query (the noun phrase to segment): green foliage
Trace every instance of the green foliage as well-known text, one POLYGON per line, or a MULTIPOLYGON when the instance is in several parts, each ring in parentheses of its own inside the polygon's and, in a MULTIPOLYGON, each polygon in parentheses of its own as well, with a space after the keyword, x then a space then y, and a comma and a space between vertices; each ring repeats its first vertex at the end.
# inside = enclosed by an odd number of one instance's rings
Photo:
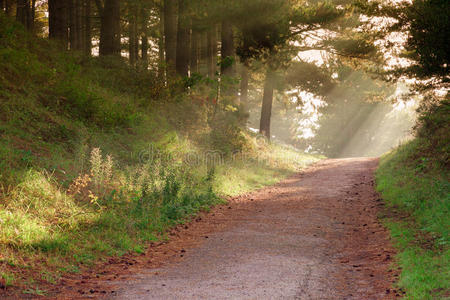
POLYGON ((368 36, 363 34, 358 34, 360 35, 355 37, 351 38, 343 38, 328 42, 339 54, 344 56, 362 58, 371 57, 375 55, 377 51, 377 49, 372 42, 368 36))
POLYGON ((311 63, 300 61, 292 63, 287 71, 285 79, 288 84, 294 88, 298 88, 299 90, 312 93, 319 96, 323 96, 328 94, 336 85, 336 80, 332 79, 330 70, 325 70, 324 68, 318 67, 315 63, 311 63))
POLYGON ((285 16, 290 14, 290 5, 284 1, 266 1, 246 1, 240 14, 246 14, 250 11, 259 17, 257 18, 248 18, 248 16, 242 16, 241 20, 245 20, 245 22, 239 24, 240 32, 240 44, 237 49, 237 53, 240 57, 242 61, 247 62, 253 59, 262 60, 266 62, 284 47, 289 39, 290 19, 285 16))
POLYGON ((420 77, 440 76, 448 78, 450 59, 450 53, 449 48, 450 42, 450 38, 447 32, 450 25, 450 6, 446 0, 415 0, 405 9, 407 12, 401 15, 402 21, 408 24, 410 35, 406 47, 407 52, 406 56, 413 59, 417 64, 411 68, 414 73, 420 77))
POLYGON ((226 156, 228 156, 234 152, 244 151, 248 150, 248 145, 247 140, 239 124, 238 117, 236 112, 227 112, 216 116, 211 125, 210 142, 213 148, 221 152, 226 156))
MULTIPOLYGON (((261 62, 274 70, 288 67, 292 60, 303 47, 293 46, 297 42, 303 45, 303 38, 302 33, 316 30, 332 23, 343 15, 343 9, 339 9, 337 6, 330 2, 323 2, 319 3, 315 1, 300 3, 296 1, 278 1, 257 0, 243 2, 234 17, 237 19, 236 23, 240 33, 237 53, 240 58, 246 65, 255 60, 261 62), (258 18, 248 17, 249 12, 258 18)), ((317 45, 316 48, 321 48, 321 46, 317 45)))
POLYGON ((446 167, 450 167, 450 138, 449 134, 450 130, 450 100, 447 99, 441 102, 435 102, 428 105, 426 101, 422 105, 421 112, 416 127, 418 136, 423 139, 423 144, 419 153, 425 156, 429 159, 446 167))
MULTIPOLYGON (((411 64, 406 66, 401 64, 395 67, 395 71, 388 72, 388 74, 400 78, 405 75, 423 79, 432 79, 432 81, 420 85, 425 89, 442 86, 447 84, 449 79, 449 72, 450 52, 449 50, 450 38, 447 33, 449 26, 450 16, 450 7, 447 0, 413 0, 400 3, 377 1, 357 1, 357 6, 361 8, 369 16, 385 17, 395 21, 381 30, 377 28, 373 34, 379 38, 386 37, 389 33, 408 32, 408 38, 404 46, 405 50, 399 55, 410 60, 411 64)), ((399 43, 390 43, 389 47, 398 47, 399 43)))

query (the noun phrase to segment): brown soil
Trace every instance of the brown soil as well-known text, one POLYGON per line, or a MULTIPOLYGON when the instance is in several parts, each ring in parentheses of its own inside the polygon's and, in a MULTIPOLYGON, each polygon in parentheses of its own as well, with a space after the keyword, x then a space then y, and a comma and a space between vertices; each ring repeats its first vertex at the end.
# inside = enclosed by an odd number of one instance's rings
POLYGON ((202 213, 188 225, 179 226, 170 233, 170 241, 151 245, 146 253, 140 256, 130 255, 112 259, 88 273, 68 276, 50 290, 51 299, 359 299, 392 299, 400 296, 401 292, 391 288, 399 272, 390 270, 394 253, 386 229, 378 222, 377 215, 382 208, 382 203, 374 189, 374 171, 378 163, 377 158, 326 160, 274 186, 246 195, 231 199, 228 205, 218 206, 208 213, 202 213))

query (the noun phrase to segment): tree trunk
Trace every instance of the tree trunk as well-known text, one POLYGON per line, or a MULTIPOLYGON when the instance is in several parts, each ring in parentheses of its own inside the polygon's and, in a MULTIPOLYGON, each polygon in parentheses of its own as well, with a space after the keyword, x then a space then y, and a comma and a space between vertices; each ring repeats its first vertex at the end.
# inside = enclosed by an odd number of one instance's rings
POLYGON ((148 53, 149 45, 148 47, 149 42, 148 37, 145 33, 141 38, 141 58, 144 62, 147 68, 148 60, 148 53))
POLYGON ((0 0, 0 10, 3 11, 5 10, 5 0, 0 0))
POLYGON ((187 0, 178 0, 178 24, 176 52, 176 69, 177 75, 181 77, 185 77, 189 76, 189 61, 190 55, 189 51, 190 45, 190 22, 187 10, 187 0))
POLYGON ((101 14, 100 47, 100 52, 99 50, 101 56, 112 55, 116 55, 120 56, 120 50, 121 52, 120 43, 120 4, 119 0, 105 0, 105 4, 101 14))
POLYGON ((235 84, 233 77, 235 77, 234 59, 235 59, 234 39, 232 26, 229 20, 222 21, 221 36, 221 82, 220 80, 221 88, 221 94, 227 97, 229 102, 236 106, 240 105, 239 104, 239 98, 237 95, 238 88, 235 84))
POLYGON ((49 38, 52 39, 57 40, 61 42, 65 49, 67 49, 68 37, 68 4, 67 0, 48 0, 49 22, 49 38))
POLYGON ((31 31, 34 31, 34 27, 36 14, 36 0, 32 0, 31 3, 31 7, 30 14, 31 12, 30 20, 28 25, 28 29, 31 31))
POLYGON ((139 40, 140 42, 139 35, 139 30, 138 26, 139 20, 138 11, 139 13, 138 7, 136 7, 134 12, 135 16, 134 27, 134 44, 133 48, 134 52, 134 56, 136 60, 136 62, 139 58, 139 40))
POLYGON ((234 42, 233 31, 231 23, 229 20, 222 21, 221 36, 222 47, 221 48, 221 56, 222 60, 221 67, 221 74, 228 76, 234 76, 234 69, 233 65, 234 59, 234 42))
POLYGON ((135 52, 134 45, 135 47, 135 38, 134 25, 135 24, 131 23, 129 25, 129 50, 129 61, 131 65, 135 65, 136 61, 135 52))
POLYGON ((141 42, 141 56, 140 58, 142 62, 144 69, 148 69, 148 59, 149 41, 148 36, 149 32, 148 28, 147 23, 149 19, 149 15, 144 7, 141 7, 140 15, 141 17, 140 22, 141 20, 141 38, 140 36, 141 42))
POLYGON ((216 72, 217 60, 218 47, 217 44, 217 29, 215 25, 214 25, 212 29, 207 32, 207 39, 208 49, 207 53, 208 59, 207 63, 208 65, 208 77, 210 78, 214 78, 216 72))
POLYGON ((5 4, 4 3, 5 7, 5 11, 6 15, 11 16, 12 12, 11 5, 13 3, 10 3, 14 0, 4 0, 5 4))
POLYGON ((267 71, 266 76, 264 87, 264 91, 262 107, 261 113, 260 124, 260 133, 264 135, 269 141, 271 137, 270 131, 271 123, 271 116, 273 99, 274 89, 274 72, 269 67, 267 71))
POLYGON ((198 52, 200 35, 198 32, 194 22, 192 22, 191 40, 190 59, 190 70, 191 76, 193 73, 197 73, 199 72, 198 68, 198 64, 199 50, 198 52))
POLYGON ((243 107, 244 112, 247 112, 248 108, 248 95, 249 77, 248 70, 247 66, 246 66, 242 64, 241 67, 241 73, 240 92, 240 102, 242 109, 243 107))
POLYGON ((158 69, 158 76, 161 82, 165 82, 165 66, 164 68, 165 62, 165 46, 164 35, 165 37, 164 30, 164 25, 165 21, 164 16, 164 10, 161 6, 159 13, 160 17, 159 28, 158 51, 159 60, 158 69))
POLYGON ((69 0, 69 32, 70 50, 76 50, 77 48, 77 38, 76 33, 77 35, 77 28, 76 30, 77 24, 77 17, 76 0, 69 0))
POLYGON ((84 40, 84 44, 83 49, 85 56, 91 56, 92 48, 92 40, 91 9, 91 0, 84 0, 84 29, 83 27, 84 32, 83 36, 84 40))
POLYGON ((17 4, 16 9, 16 21, 20 22, 22 24, 28 29, 30 29, 31 25, 31 13, 30 0, 17 0, 16 3, 17 4))
POLYGON ((164 0, 164 26, 165 44, 165 48, 167 75, 169 79, 174 77, 176 73, 175 70, 176 63, 177 45, 177 6, 176 0, 164 0))
POLYGON ((83 22, 84 24, 83 15, 83 4, 84 0, 76 0, 75 5, 76 3, 76 28, 77 50, 83 51, 83 47, 84 37, 83 39, 84 34, 83 27, 84 27, 83 22))
POLYGON ((26 5, 26 1, 24 0, 17 0, 16 3, 16 21, 21 23, 24 25, 26 25, 26 21, 25 16, 24 9, 26 5))
POLYGON ((200 74, 204 76, 208 76, 208 46, 207 33, 206 31, 200 33, 200 37, 199 58, 199 62, 198 69, 200 74))
POLYGON ((130 17, 129 26, 129 60, 131 65, 135 65, 137 60, 136 49, 137 29, 137 25, 136 10, 133 6, 133 8, 131 8, 129 19, 130 17))
POLYGON ((82 49, 82 36, 81 32, 82 24, 82 9, 81 0, 69 0, 69 26, 70 32, 69 36, 70 44, 70 49, 78 51, 82 49))
POLYGON ((85 53, 85 44, 86 38, 85 36, 86 32, 85 28, 86 24, 85 10, 86 2, 85 0, 79 0, 79 27, 79 45, 81 52, 82 50, 83 56, 85 53))

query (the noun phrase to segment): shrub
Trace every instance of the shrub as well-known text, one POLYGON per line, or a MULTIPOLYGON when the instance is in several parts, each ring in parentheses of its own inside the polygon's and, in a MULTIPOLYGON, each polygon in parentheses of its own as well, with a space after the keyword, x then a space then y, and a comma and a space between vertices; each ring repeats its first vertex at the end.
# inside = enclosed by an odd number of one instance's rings
POLYGON ((227 156, 231 154, 236 152, 240 152, 246 150, 250 147, 242 129, 241 129, 237 115, 235 112, 220 112, 216 117, 211 123, 210 143, 213 149, 218 150, 222 152, 227 156))

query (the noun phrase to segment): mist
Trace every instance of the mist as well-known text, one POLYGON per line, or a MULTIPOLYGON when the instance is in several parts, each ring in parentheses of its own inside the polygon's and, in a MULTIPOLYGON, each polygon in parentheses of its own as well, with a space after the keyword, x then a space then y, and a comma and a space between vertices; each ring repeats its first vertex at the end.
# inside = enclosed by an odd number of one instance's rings
MULTIPOLYGON (((296 147, 308 153, 318 153, 337 158, 354 157, 378 157, 413 138, 413 127, 416 121, 416 111, 419 100, 413 97, 405 97, 401 96, 407 93, 408 87, 403 84, 383 84, 379 86, 380 82, 368 78, 364 78, 364 87, 359 86, 358 88, 338 86, 329 91, 325 97, 301 90, 289 91, 278 91, 275 97, 272 119, 272 138, 276 140, 296 147), (384 90, 370 97, 361 97, 361 90, 368 94, 375 87, 384 90), (359 94, 355 95, 355 90, 359 94)), ((253 103, 249 110, 249 118, 248 127, 257 131, 261 108, 258 104, 262 91, 257 89, 249 93, 254 100, 248 102, 253 103)), ((349 76, 351 82, 356 85, 361 81, 360 73, 356 73, 349 76)))

